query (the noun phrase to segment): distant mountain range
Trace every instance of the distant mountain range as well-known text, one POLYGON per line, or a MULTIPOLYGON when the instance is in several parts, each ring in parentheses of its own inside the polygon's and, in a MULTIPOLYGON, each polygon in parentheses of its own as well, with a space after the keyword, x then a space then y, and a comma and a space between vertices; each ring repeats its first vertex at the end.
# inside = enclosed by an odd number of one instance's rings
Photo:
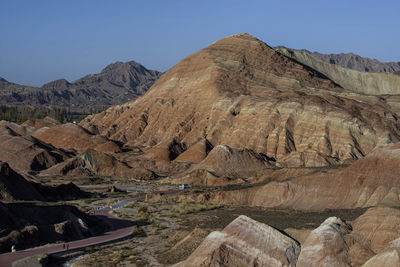
POLYGON ((365 58, 353 53, 349 53, 343 54, 345 53, 335 54, 323 54, 316 52, 310 52, 304 49, 304 51, 321 60, 329 63, 338 65, 342 67, 364 72, 387 72, 396 74, 400 76, 400 62, 381 62, 375 59, 365 58))
POLYGON ((99 73, 87 75, 71 83, 64 79, 56 80, 48 83, 40 87, 36 87, 21 85, 9 82, 0 76, 0 104, 9 105, 19 105, 37 107, 64 107, 76 111, 88 111, 90 108, 95 110, 123 103, 146 92, 156 80, 163 74, 154 70, 150 70, 135 61, 117 62, 109 65, 99 73))
POLYGON ((278 51, 286 50, 295 51, 299 53, 308 55, 318 59, 324 62, 340 66, 341 67, 356 70, 362 72, 386 72, 395 74, 400 75, 400 62, 382 62, 375 59, 360 56, 356 54, 352 53, 328 54, 324 54, 317 52, 312 52, 305 49, 295 49, 289 48, 282 46, 273 47, 278 51))

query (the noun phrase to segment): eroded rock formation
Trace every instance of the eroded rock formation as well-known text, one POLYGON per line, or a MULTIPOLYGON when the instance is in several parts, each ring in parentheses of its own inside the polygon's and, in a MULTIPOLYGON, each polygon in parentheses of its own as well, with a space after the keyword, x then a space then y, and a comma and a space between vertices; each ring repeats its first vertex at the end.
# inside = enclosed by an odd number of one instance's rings
POLYGON ((274 159, 282 166, 295 167, 305 166, 310 167, 332 165, 363 157, 378 145, 399 141, 400 127, 397 115, 389 110, 387 105, 374 99, 349 97, 350 93, 313 69, 280 54, 261 41, 246 34, 228 37, 216 42, 204 49, 187 57, 163 75, 146 94, 135 100, 122 105, 113 107, 101 113, 87 117, 80 124, 90 131, 95 132, 114 140, 119 140, 129 145, 150 146, 156 149, 164 147, 173 140, 184 146, 183 153, 201 140, 207 139, 213 146, 226 145, 235 148, 246 148, 274 159))
POLYGON ((173 266, 296 266, 297 257, 300 252, 300 246, 296 241, 267 225, 260 223, 242 215, 237 218, 222 231, 212 232, 189 257, 184 261, 173 266))
POLYGON ((50 144, 58 148, 74 152, 83 152, 88 149, 94 149, 99 151, 108 152, 116 152, 121 151, 120 147, 115 143, 111 141, 106 138, 90 133, 83 128, 78 125, 71 123, 59 125, 48 128, 44 127, 39 129, 33 133, 33 137, 45 143, 50 144))
POLYGON ((323 222, 319 227, 311 232, 301 247, 301 251, 298 260, 297 265, 298 267, 307 266, 350 266, 350 261, 348 255, 348 245, 347 245, 344 237, 352 230, 351 226, 337 217, 330 217, 323 222))
POLYGON ((322 210, 328 208, 345 208, 368 207, 383 203, 391 205, 397 205, 400 203, 399 196, 400 189, 399 185, 400 181, 400 148, 399 144, 378 147, 372 152, 364 158, 354 162, 351 166, 329 169, 319 172, 314 172, 283 180, 285 181, 273 181, 265 185, 252 187, 252 188, 214 193, 210 195, 209 199, 219 203, 269 207, 292 208, 302 210, 322 210))

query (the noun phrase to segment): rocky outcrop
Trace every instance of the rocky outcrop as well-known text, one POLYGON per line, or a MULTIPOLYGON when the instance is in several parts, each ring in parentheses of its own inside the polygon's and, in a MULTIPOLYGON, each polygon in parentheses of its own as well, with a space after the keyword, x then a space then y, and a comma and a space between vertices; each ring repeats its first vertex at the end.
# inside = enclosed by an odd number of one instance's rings
MULTIPOLYGON (((260 154, 248 149, 241 149, 233 148, 223 145, 219 145, 214 147, 203 160, 197 164, 192 165, 192 167, 187 170, 173 176, 167 181, 176 184, 191 184, 213 186, 242 183, 247 180, 263 173, 266 169, 274 167, 275 162, 267 157, 266 155, 260 154)), ((192 156, 195 152, 200 151, 196 149, 189 151, 192 156)), ((185 150, 181 157, 182 158, 188 157, 185 150)), ((206 152, 202 149, 200 155, 206 152)), ((191 147, 198 147, 199 143, 191 147)))
MULTIPOLYGON (((163 75, 146 94, 135 100, 122 105, 113 107, 101 113, 87 117, 80 124, 88 130, 131 145, 148 146, 166 151, 165 147, 173 140, 182 145, 182 152, 187 151, 200 140, 207 139, 213 146, 224 145, 234 148, 247 148, 276 160, 281 166, 296 167, 312 167, 338 164, 365 156, 377 145, 400 141, 400 123, 395 113, 391 112, 387 105, 368 98, 355 100, 348 96, 351 92, 344 89, 315 70, 284 56, 256 38, 244 34, 225 38, 196 53, 187 57, 163 75)), ((163 152, 163 158, 171 160, 170 155, 163 152)), ((158 152, 151 155, 162 155, 158 152)))
POLYGON ((378 147, 366 157, 355 162, 349 166, 345 166, 338 168, 326 169, 322 171, 316 171, 308 174, 287 178, 281 181, 276 180, 261 186, 255 186, 250 188, 237 190, 216 192, 209 195, 209 200, 219 203, 270 207, 289 208, 301 210, 323 210, 329 208, 333 209, 342 208, 369 207, 382 203, 396 206, 400 204, 399 194, 400 172, 400 145, 396 144, 378 147))
POLYGON ((212 144, 206 139, 201 139, 201 140, 194 144, 189 148, 178 156, 174 161, 176 162, 195 163, 199 163, 206 158, 208 154, 213 148, 212 144))
POLYGON ((400 238, 398 238, 390 243, 384 250, 375 256, 370 259, 364 264, 361 266, 366 267, 378 267, 395 266, 399 266, 400 264, 400 238))
POLYGON ((392 241, 400 236, 400 210, 396 208, 381 206, 368 209, 363 215, 359 217, 353 222, 352 221, 353 231, 352 236, 357 240, 362 243, 363 243, 375 253, 377 254, 383 251, 388 245, 392 241))
POLYGON ((233 148, 223 145, 219 145, 214 147, 205 159, 198 164, 195 168, 205 168, 210 172, 217 176, 237 177, 250 177, 255 175, 259 172, 273 166, 273 162, 269 161, 268 157, 265 156, 248 149, 239 149, 233 148))
POLYGON ((342 67, 352 69, 363 72, 387 72, 396 74, 400 74, 400 62, 381 62, 375 59, 368 58, 362 57, 356 54, 352 53, 328 54, 323 54, 316 52, 310 52, 306 50, 300 50, 309 54, 325 62, 332 64, 338 65, 342 67))
POLYGON ((375 95, 390 94, 400 94, 400 89, 398 85, 400 82, 400 76, 390 73, 379 73, 363 72, 339 66, 341 65, 330 64, 319 59, 319 58, 305 50, 295 50, 282 47, 278 47, 277 51, 310 67, 325 75, 343 87, 352 91, 359 93, 375 95))
POLYGON ((184 261, 173 266, 296 266, 297 258, 300 252, 300 246, 296 241, 267 225, 260 223, 242 215, 237 218, 220 232, 212 232, 188 258, 184 261))
POLYGON ((45 143, 50 144, 55 147, 69 151, 81 153, 88 149, 93 149, 104 152, 117 152, 121 151, 120 147, 116 143, 98 135, 94 135, 78 125, 72 123, 68 123, 55 126, 49 128, 45 127, 38 130, 33 133, 33 137, 45 143))
POLYGON ((98 74, 88 75, 71 83, 63 79, 56 80, 48 83, 39 88, 10 83, 3 79, 0 83, 0 104, 32 106, 36 107, 41 106, 46 107, 50 106, 67 108, 72 110, 88 112, 91 109, 102 109, 107 106, 115 105, 123 103, 144 93, 161 75, 161 73, 153 70, 148 70, 137 62, 131 61, 129 62, 117 62, 109 65, 98 74))
MULTIPOLYGON (((381 206, 369 209, 351 224, 337 217, 330 217, 323 221, 320 226, 314 229, 286 229, 291 236, 301 241, 301 252, 297 242, 275 229, 255 221, 245 216, 240 216, 226 227, 222 232, 212 232, 186 260, 177 264, 176 266, 397 266, 399 261, 399 238, 398 227, 399 211, 395 208, 381 206)), ((185 243, 184 239, 175 246, 185 243)))
POLYGON ((30 127, 22 126, 12 123, 2 121, 0 124, 0 161, 6 162, 14 169, 18 171, 39 171, 51 167, 69 157, 68 154, 55 148, 50 145, 45 144, 30 136, 34 130, 30 127))
POLYGON ((323 222, 319 227, 311 232, 302 246, 301 249, 297 264, 298 267, 307 266, 350 266, 350 261, 348 255, 348 245, 347 245, 344 237, 352 230, 351 226, 340 219, 336 217, 330 217, 323 222))
POLYGON ((96 175, 117 178, 131 178, 143 180, 149 180, 154 179, 158 176, 153 172, 144 168, 138 167, 131 167, 115 158, 110 154, 108 154, 94 150, 88 150, 77 156, 41 172, 41 175, 47 175, 56 176, 60 175, 71 176, 87 176, 96 175))

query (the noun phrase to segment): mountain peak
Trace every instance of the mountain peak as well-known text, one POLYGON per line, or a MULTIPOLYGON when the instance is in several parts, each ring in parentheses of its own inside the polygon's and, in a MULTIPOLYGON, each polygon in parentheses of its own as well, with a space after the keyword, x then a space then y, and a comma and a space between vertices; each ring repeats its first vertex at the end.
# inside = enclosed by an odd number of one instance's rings
POLYGON ((68 88, 71 84, 65 79, 57 79, 59 80, 55 80, 45 84, 40 88, 47 89, 64 90, 68 88))
POLYGON ((125 62, 117 61, 113 63, 106 66, 101 72, 101 73, 105 73, 110 71, 117 70, 133 68, 135 68, 139 69, 144 68, 141 64, 135 61, 131 61, 125 62))

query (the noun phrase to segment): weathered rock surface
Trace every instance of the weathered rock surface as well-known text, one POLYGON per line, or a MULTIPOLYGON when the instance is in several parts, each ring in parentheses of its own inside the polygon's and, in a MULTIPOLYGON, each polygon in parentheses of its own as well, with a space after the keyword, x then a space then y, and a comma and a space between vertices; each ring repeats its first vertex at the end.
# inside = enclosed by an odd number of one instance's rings
POLYGON ((242 215, 236 219, 220 232, 212 232, 188 258, 184 261, 173 266, 296 266, 297 258, 300 252, 300 246, 296 241, 285 235, 273 228, 242 215))
POLYGON ((247 149, 240 149, 232 148, 224 145, 220 145, 213 148, 206 158, 202 161, 200 163, 196 168, 205 168, 213 173, 218 176, 239 177, 249 177, 254 176, 258 172, 272 167, 274 165, 268 159, 265 155, 261 155, 251 150, 247 149))
POLYGON ((315 57, 325 62, 332 64, 338 65, 345 68, 348 68, 363 72, 387 72, 396 74, 400 74, 400 62, 381 62, 375 59, 368 58, 362 57, 356 54, 352 53, 328 54, 323 54, 316 52, 310 52, 306 50, 300 50, 310 54, 315 57))
POLYGON ((377 254, 384 250, 384 248, 388 246, 389 243, 400 236, 400 211, 398 208, 394 208, 381 206, 368 209, 363 215, 359 217, 352 223, 353 229, 352 236, 370 248, 373 252, 377 254))
POLYGON ((207 236, 210 232, 210 231, 200 228, 196 228, 192 231, 183 230, 179 231, 175 231, 175 234, 170 238, 171 242, 175 245, 172 247, 167 249, 163 249, 159 255, 158 253, 158 261, 162 264, 166 264, 170 265, 183 260, 187 258, 201 243, 207 236))
POLYGON ((239 190, 217 192, 210 194, 209 200, 220 203, 270 207, 289 208, 304 210, 319 210, 341 208, 369 207, 382 203, 396 206, 400 204, 399 196, 400 188, 400 144, 391 145, 378 147, 372 152, 364 158, 356 161, 348 167, 343 167, 330 169, 298 176, 281 181, 274 181, 262 186, 256 186, 251 188, 239 190))
POLYGON ((51 128, 46 127, 39 129, 33 133, 33 137, 45 143, 53 145, 55 147, 66 150, 81 153, 88 149, 93 149, 104 152, 117 152, 121 151, 120 147, 115 143, 105 138, 98 135, 94 135, 78 125, 72 123, 68 123, 50 127, 51 128))
POLYGON ((94 150, 87 150, 87 151, 77 156, 41 172, 41 175, 51 175, 55 176, 59 175, 74 176, 80 176, 97 175, 116 178, 132 178, 144 180, 148 180, 156 178, 157 176, 154 172, 140 167, 131 167, 112 156, 112 155, 94 150))
POLYGON ((206 158, 208 154, 213 148, 212 144, 206 139, 203 139, 194 144, 189 148, 178 156, 174 161, 177 162, 195 163, 199 163, 206 158))
POLYGON ((69 155, 49 145, 45 144, 30 136, 34 130, 30 127, 22 126, 12 123, 2 121, 0 124, 0 161, 6 162, 14 169, 18 171, 39 171, 50 167, 60 162, 69 157, 69 155))
MULTIPOLYGON (((247 148, 275 159, 282 166, 296 167, 303 166, 310 167, 331 165, 363 157, 377 145, 400 141, 400 124, 396 114, 389 110, 387 104, 365 98, 356 100, 346 96, 351 92, 345 90, 318 72, 291 59, 280 54, 256 38, 244 34, 225 38, 194 54, 187 57, 162 76, 144 96, 123 105, 113 107, 99 114, 89 116, 80 123, 90 131, 95 132, 114 140, 118 140, 130 145, 162 147, 174 140, 185 147, 181 152, 188 150, 200 140, 206 139, 214 146, 225 145, 235 148, 247 148)), ((164 152, 162 157, 167 158, 164 152)))
POLYGON ((365 267, 377 267, 396 266, 400 266, 400 238, 397 238, 397 239, 393 241, 381 252, 367 261, 366 263, 361 266, 365 267))
POLYGON ((325 75, 343 87, 358 93, 371 94, 371 95, 394 94, 400 94, 400 90, 399 86, 400 80, 400 76, 388 72, 386 73, 379 73, 363 72, 339 66, 341 65, 330 64, 321 60, 317 54, 317 56, 305 50, 297 50, 280 47, 277 51, 310 67, 325 75))
MULTIPOLYGON (((187 170, 174 176, 170 179, 168 181, 175 184, 192 184, 214 186, 219 185, 234 184, 241 183, 251 177, 257 176, 265 170, 274 166, 275 162, 270 160, 267 156, 260 154, 248 149, 241 149, 233 148, 223 145, 218 145, 212 149, 204 159, 187 170)), ((205 155, 204 143, 200 145, 203 148, 198 155, 205 155)), ((181 154, 183 158, 187 156, 186 152, 193 153, 190 149, 181 154)), ((199 147, 199 144, 195 144, 192 148, 199 147)))
POLYGON ((346 244, 345 237, 351 230, 351 226, 340 219, 336 217, 330 217, 323 222, 319 227, 311 232, 302 246, 300 254, 296 266, 300 267, 305 266, 350 266, 350 261, 348 255, 348 245, 346 244))
POLYGON ((67 108, 79 111, 89 111, 91 108, 96 109, 123 103, 142 94, 160 77, 161 73, 153 70, 148 70, 137 62, 132 61, 128 62, 117 62, 109 65, 98 74, 88 75, 71 83, 63 79, 56 80, 48 83, 39 88, 11 83, 3 79, 0 82, 0 104, 32 106, 42 106, 46 107, 51 106, 67 108))

